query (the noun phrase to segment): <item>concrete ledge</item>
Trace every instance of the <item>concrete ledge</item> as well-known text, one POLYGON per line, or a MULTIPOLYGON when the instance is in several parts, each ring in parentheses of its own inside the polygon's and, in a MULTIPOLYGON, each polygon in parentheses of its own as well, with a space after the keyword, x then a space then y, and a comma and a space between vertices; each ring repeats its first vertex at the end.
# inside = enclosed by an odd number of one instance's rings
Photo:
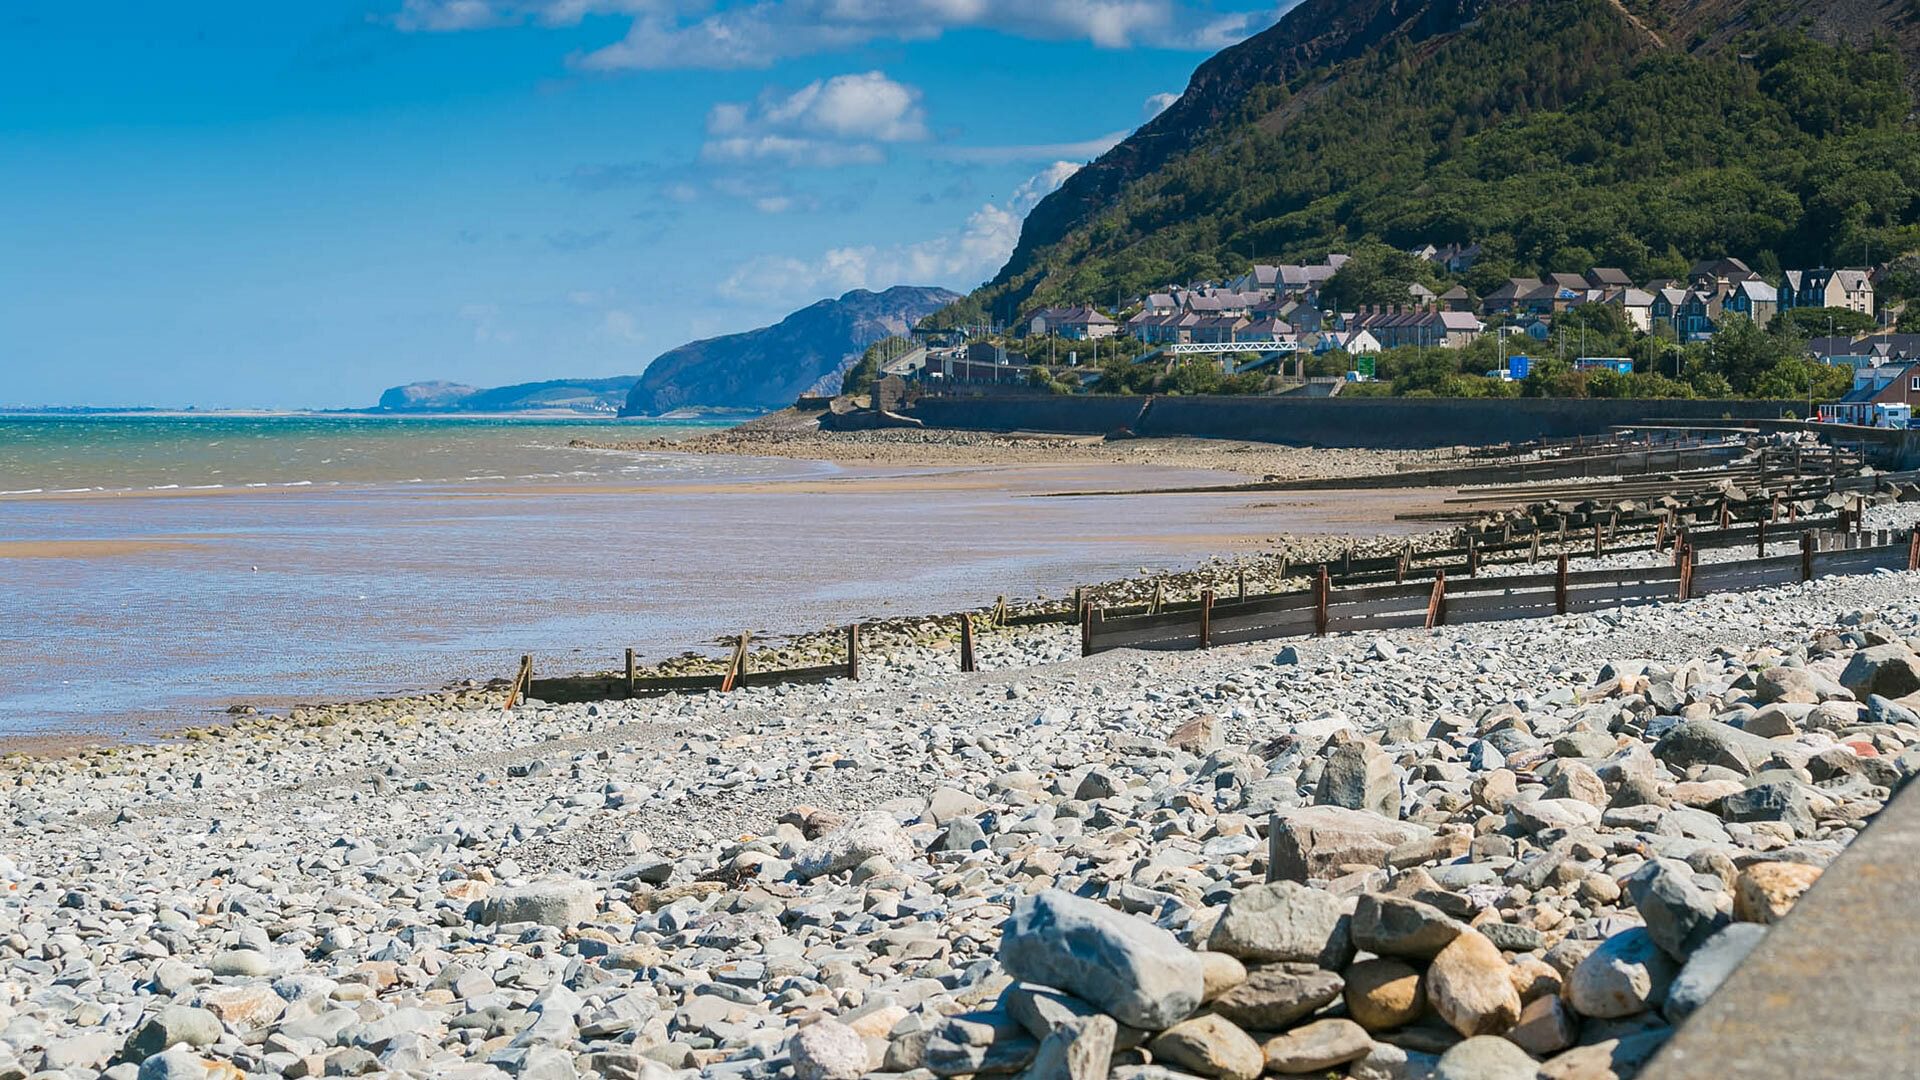
POLYGON ((1910 785, 1887 806, 1717 992, 1678 1031, 1641 1075, 1641 1080, 1780 1080, 1784 1078, 1920 1077, 1920 785, 1910 785))

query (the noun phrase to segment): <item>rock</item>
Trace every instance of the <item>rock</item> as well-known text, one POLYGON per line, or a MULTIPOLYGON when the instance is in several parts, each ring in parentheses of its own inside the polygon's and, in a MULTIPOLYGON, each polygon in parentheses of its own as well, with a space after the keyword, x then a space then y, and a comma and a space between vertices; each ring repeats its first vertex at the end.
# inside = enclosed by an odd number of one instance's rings
POLYGON ((939 1077, 1018 1072, 1037 1056, 1038 1043, 1005 1012, 983 1012, 950 1017, 938 1023, 926 1040, 925 1067, 939 1077))
POLYGON ((1311 964, 1271 964, 1253 969, 1243 983, 1229 990, 1213 1001, 1214 1010, 1241 1027, 1256 1030, 1280 1030, 1339 997, 1344 986, 1340 975, 1311 964))
POLYGON ((1419 970, 1399 960, 1390 958, 1374 958, 1357 962, 1345 971, 1344 1000, 1350 1017, 1370 1032, 1389 1030, 1414 1022, 1424 1013, 1426 1004, 1423 976, 1419 970))
POLYGON ((1654 756, 1671 767, 1683 772, 1697 765, 1714 765, 1729 769, 1743 776, 1750 775, 1773 755, 1777 747, 1766 739, 1743 732, 1729 725, 1709 720, 1686 720, 1676 725, 1657 741, 1653 749, 1654 756))
POLYGON ((1437 1014, 1462 1035, 1499 1034, 1518 1021, 1522 1006, 1509 974, 1509 966, 1498 949, 1477 931, 1463 931, 1436 956, 1426 975, 1427 998, 1437 1014))
POLYGON ((1547 798, 1556 800, 1573 799, 1599 807, 1607 807, 1610 797, 1605 784, 1590 766, 1576 760, 1564 760, 1558 763, 1554 777, 1546 793, 1547 798))
POLYGON ((1221 748, 1225 745, 1224 732, 1217 718, 1208 712, 1196 715, 1183 723, 1167 736, 1166 742, 1169 747, 1203 756, 1221 748))
POLYGON ((122 1049, 122 1057, 129 1062, 139 1063, 177 1044, 196 1048, 208 1046, 218 1041, 222 1033, 221 1023, 213 1013, 205 1009, 178 1005, 164 1005, 150 1014, 131 1031, 122 1049))
POLYGON ((1020 899, 1003 928, 999 957, 1002 965, 1013 977, 1065 990, 1099 1007, 1125 1025, 1160 1031, 1193 1012, 1203 999, 1203 963, 1163 928, 1061 891, 1052 889, 1020 899))
POLYGON ((971 817, 980 813, 986 809, 985 804, 975 796, 951 787, 942 787, 935 790, 929 799, 925 816, 935 824, 945 826, 956 819, 971 817))
POLYGON ((1822 875, 1822 868, 1808 864, 1788 862, 1762 862, 1752 864, 1741 870, 1734 887, 1734 917, 1744 922, 1770 924, 1784 917, 1798 900, 1822 875))
POLYGON ((1253 963, 1306 961, 1331 969, 1343 967, 1353 954, 1347 920, 1341 900, 1330 893, 1287 880, 1250 886, 1235 895, 1212 928, 1207 943, 1209 950, 1222 952, 1253 963))
POLYGON ((1519 1022, 1505 1034, 1505 1038, 1535 1057, 1544 1057, 1565 1049, 1573 1044, 1579 1032, 1579 1021, 1558 995, 1548 994, 1531 1000, 1523 1008, 1519 1022))
POLYGON ((892 814, 884 811, 874 811, 862 815, 823 836, 803 850, 795 860, 793 873, 803 881, 851 869, 876 856, 882 856, 898 866, 910 862, 916 854, 913 844, 892 814))
POLYGON ((1682 964, 1693 950, 1727 924, 1727 916, 1717 908, 1714 897, 1694 883, 1694 870, 1685 863, 1670 859, 1655 859, 1645 864, 1629 877, 1627 884, 1629 894, 1645 925, 1647 933, 1661 949, 1682 964))
POLYGON ((1606 1040, 1568 1050, 1540 1064, 1538 1074, 1539 1080, 1631 1080, 1667 1040, 1673 1029, 1664 1027, 1620 1038, 1606 1040))
POLYGON ((1266 1063, 1261 1046, 1241 1029, 1220 1016, 1201 1015, 1174 1025, 1150 1041, 1149 1047, 1156 1061, 1162 1060, 1206 1076, 1219 1077, 1223 1080, 1256 1080, 1266 1063))
POLYGON ((1487 922, 1478 927, 1479 931, 1503 952, 1528 952, 1544 948, 1546 944, 1545 937, 1540 930, 1528 925, 1502 922, 1487 922))
POLYGON ((1765 937, 1768 928, 1750 921, 1728 925, 1697 948, 1670 984, 1662 1010, 1670 1023, 1679 1024, 1700 1007, 1765 937))
POLYGON ((1398 819, 1401 783, 1398 769, 1391 757, 1370 741, 1354 740, 1335 746, 1327 757, 1315 795, 1315 803, 1367 811, 1392 819, 1398 819))
POLYGON ((1320 1072, 1364 1057, 1373 1049, 1373 1041, 1364 1029, 1350 1020, 1334 1018, 1308 1023, 1267 1041, 1263 1047, 1266 1070, 1292 1075, 1320 1072))
POLYGON ((1248 971, 1240 960, 1224 953, 1208 951, 1199 954, 1203 969, 1203 1000, 1212 1001, 1227 991, 1247 981, 1248 971))
POLYGON ((1390 820, 1378 814, 1335 806, 1309 806, 1274 811, 1269 824, 1269 881, 1305 881, 1311 878, 1332 879, 1354 867, 1384 867, 1388 853, 1401 844, 1430 835, 1430 829, 1413 823, 1390 820))
POLYGON ((1376 1042, 1366 1057, 1350 1063, 1348 1070, 1349 1080, 1430 1080, 1439 1059, 1433 1054, 1407 1049, 1384 1042, 1376 1042))
POLYGON ((1432 1074, 1433 1080, 1534 1080, 1538 1065, 1526 1051, 1506 1039, 1495 1036, 1483 1035, 1468 1038, 1449 1049, 1440 1057, 1432 1074))
POLYGON ((1868 647, 1855 653, 1840 674, 1838 682, 1861 700, 1871 695, 1878 695, 1887 699, 1899 699, 1920 691, 1920 660, 1900 644, 1885 644, 1868 647))
POLYGON ((224 1077, 216 1077, 213 1063, 186 1049, 174 1049, 147 1057, 141 1064, 137 1073, 137 1080, 224 1080, 224 1077))
POLYGON ((1677 969, 1671 958, 1657 944, 1645 928, 1635 927, 1610 936, 1577 964, 1567 979, 1566 999, 1580 1015, 1604 1019, 1626 1017, 1651 1010, 1662 1003, 1677 969))
POLYGON ((1471 784, 1472 797, 1475 803, 1494 813, 1502 813, 1517 796, 1518 789, 1516 774, 1504 767, 1476 774, 1471 784))
POLYGON ((209 962, 208 968, 217 977, 263 977, 271 971, 271 958, 264 952, 249 948, 242 948, 223 951, 214 955, 209 962))
POLYGON ((278 1019, 286 1009, 287 1002, 269 986, 261 984, 238 986, 210 987, 200 993, 197 1004, 209 1011, 224 1024, 243 1031, 264 1027, 278 1019))
POLYGON ((788 1042, 788 1051, 794 1076, 799 1080, 857 1080, 868 1071, 869 1056, 865 1041, 854 1030, 832 1019, 822 1019, 799 1029, 788 1042))
POLYGON ((1542 798, 1530 800, 1515 800, 1507 806, 1508 817, 1517 826, 1530 834, 1551 830, 1571 830, 1599 824, 1602 816, 1601 807, 1592 803, 1570 798, 1542 798))
POLYGON ((1352 938, 1358 948, 1379 955, 1431 960, 1467 927, 1432 906, 1404 897, 1368 893, 1359 897, 1352 921, 1352 938))
POLYGON ((1806 795, 1798 783, 1788 778, 1757 783, 1738 793, 1728 795, 1720 801, 1720 813, 1727 821, 1740 822, 1773 821, 1787 825, 1798 836, 1812 836, 1816 829, 1816 820, 1806 795))
POLYGON ((597 910, 597 899, 591 884, 578 880, 555 880, 502 890, 479 902, 477 922, 489 924, 535 923, 564 929, 592 919, 597 910))
POLYGON ((1115 1047, 1117 1026, 1112 1018, 1100 1013, 1058 1025, 1041 1040, 1034 1058, 1021 1080, 1107 1080, 1115 1047))
POLYGON ((1818 690, 1811 673, 1804 668, 1776 666, 1764 669, 1755 677, 1755 698, 1762 703, 1787 702, 1814 704, 1819 701, 1818 690))

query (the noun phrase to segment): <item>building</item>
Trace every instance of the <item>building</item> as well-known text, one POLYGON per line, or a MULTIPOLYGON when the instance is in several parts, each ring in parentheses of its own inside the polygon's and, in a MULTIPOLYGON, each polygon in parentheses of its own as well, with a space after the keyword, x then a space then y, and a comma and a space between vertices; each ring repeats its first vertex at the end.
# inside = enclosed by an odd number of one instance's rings
POLYGON ((1723 301, 1724 310, 1738 313, 1745 316, 1758 325, 1764 327, 1772 322, 1779 309, 1776 287, 1758 279, 1752 279, 1736 283, 1723 301))
POLYGON ((1055 336, 1078 341, 1097 340, 1115 335, 1119 328, 1115 321, 1089 306, 1047 307, 1033 315, 1029 321, 1029 333, 1034 336, 1055 336))
POLYGON ((1824 269, 1786 271, 1778 290, 1778 310, 1831 307, 1847 309, 1871 316, 1876 314, 1875 297, 1871 271, 1858 269, 1824 269))
POLYGON ((1025 356, 1007 351, 1004 346, 991 343, 972 343, 964 349, 930 351, 919 376, 925 381, 944 383, 1025 383, 1032 367, 1025 356))
POLYGON ((1688 283, 1693 289, 1711 293, 1723 293, 1739 282, 1756 279, 1761 276, 1738 258, 1721 258, 1696 262, 1689 271, 1688 283))
POLYGON ((1862 368, 1856 371, 1853 386, 1836 404, 1819 406, 1821 421, 1873 426, 1885 417, 1889 406, 1898 407, 1895 411, 1909 414, 1912 406, 1920 403, 1920 364, 1905 363, 1862 368))
POLYGON ((1643 333, 1650 333, 1653 325, 1652 311, 1654 296, 1650 291, 1629 287, 1616 290, 1608 295, 1607 302, 1620 306, 1626 321, 1634 330, 1643 333))

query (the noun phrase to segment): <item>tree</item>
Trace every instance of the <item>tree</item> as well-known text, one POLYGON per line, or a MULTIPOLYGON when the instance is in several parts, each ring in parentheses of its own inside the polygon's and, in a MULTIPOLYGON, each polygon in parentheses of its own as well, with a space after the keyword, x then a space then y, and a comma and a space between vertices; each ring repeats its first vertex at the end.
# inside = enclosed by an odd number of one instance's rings
POLYGON ((1877 322, 1872 316, 1846 308, 1823 307, 1819 308, 1797 308, 1778 313, 1768 328, 1776 334, 1802 338, 1835 334, 1851 337, 1870 332, 1876 328, 1877 322))

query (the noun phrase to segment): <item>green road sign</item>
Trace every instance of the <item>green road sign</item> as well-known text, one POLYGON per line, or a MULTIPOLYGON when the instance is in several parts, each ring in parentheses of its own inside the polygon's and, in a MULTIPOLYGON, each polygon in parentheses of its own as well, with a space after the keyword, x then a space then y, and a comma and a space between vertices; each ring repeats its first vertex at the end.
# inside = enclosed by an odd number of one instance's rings
POLYGON ((1373 379, 1376 373, 1376 360, 1372 355, 1363 355, 1355 358, 1355 371, 1364 378, 1373 379))

